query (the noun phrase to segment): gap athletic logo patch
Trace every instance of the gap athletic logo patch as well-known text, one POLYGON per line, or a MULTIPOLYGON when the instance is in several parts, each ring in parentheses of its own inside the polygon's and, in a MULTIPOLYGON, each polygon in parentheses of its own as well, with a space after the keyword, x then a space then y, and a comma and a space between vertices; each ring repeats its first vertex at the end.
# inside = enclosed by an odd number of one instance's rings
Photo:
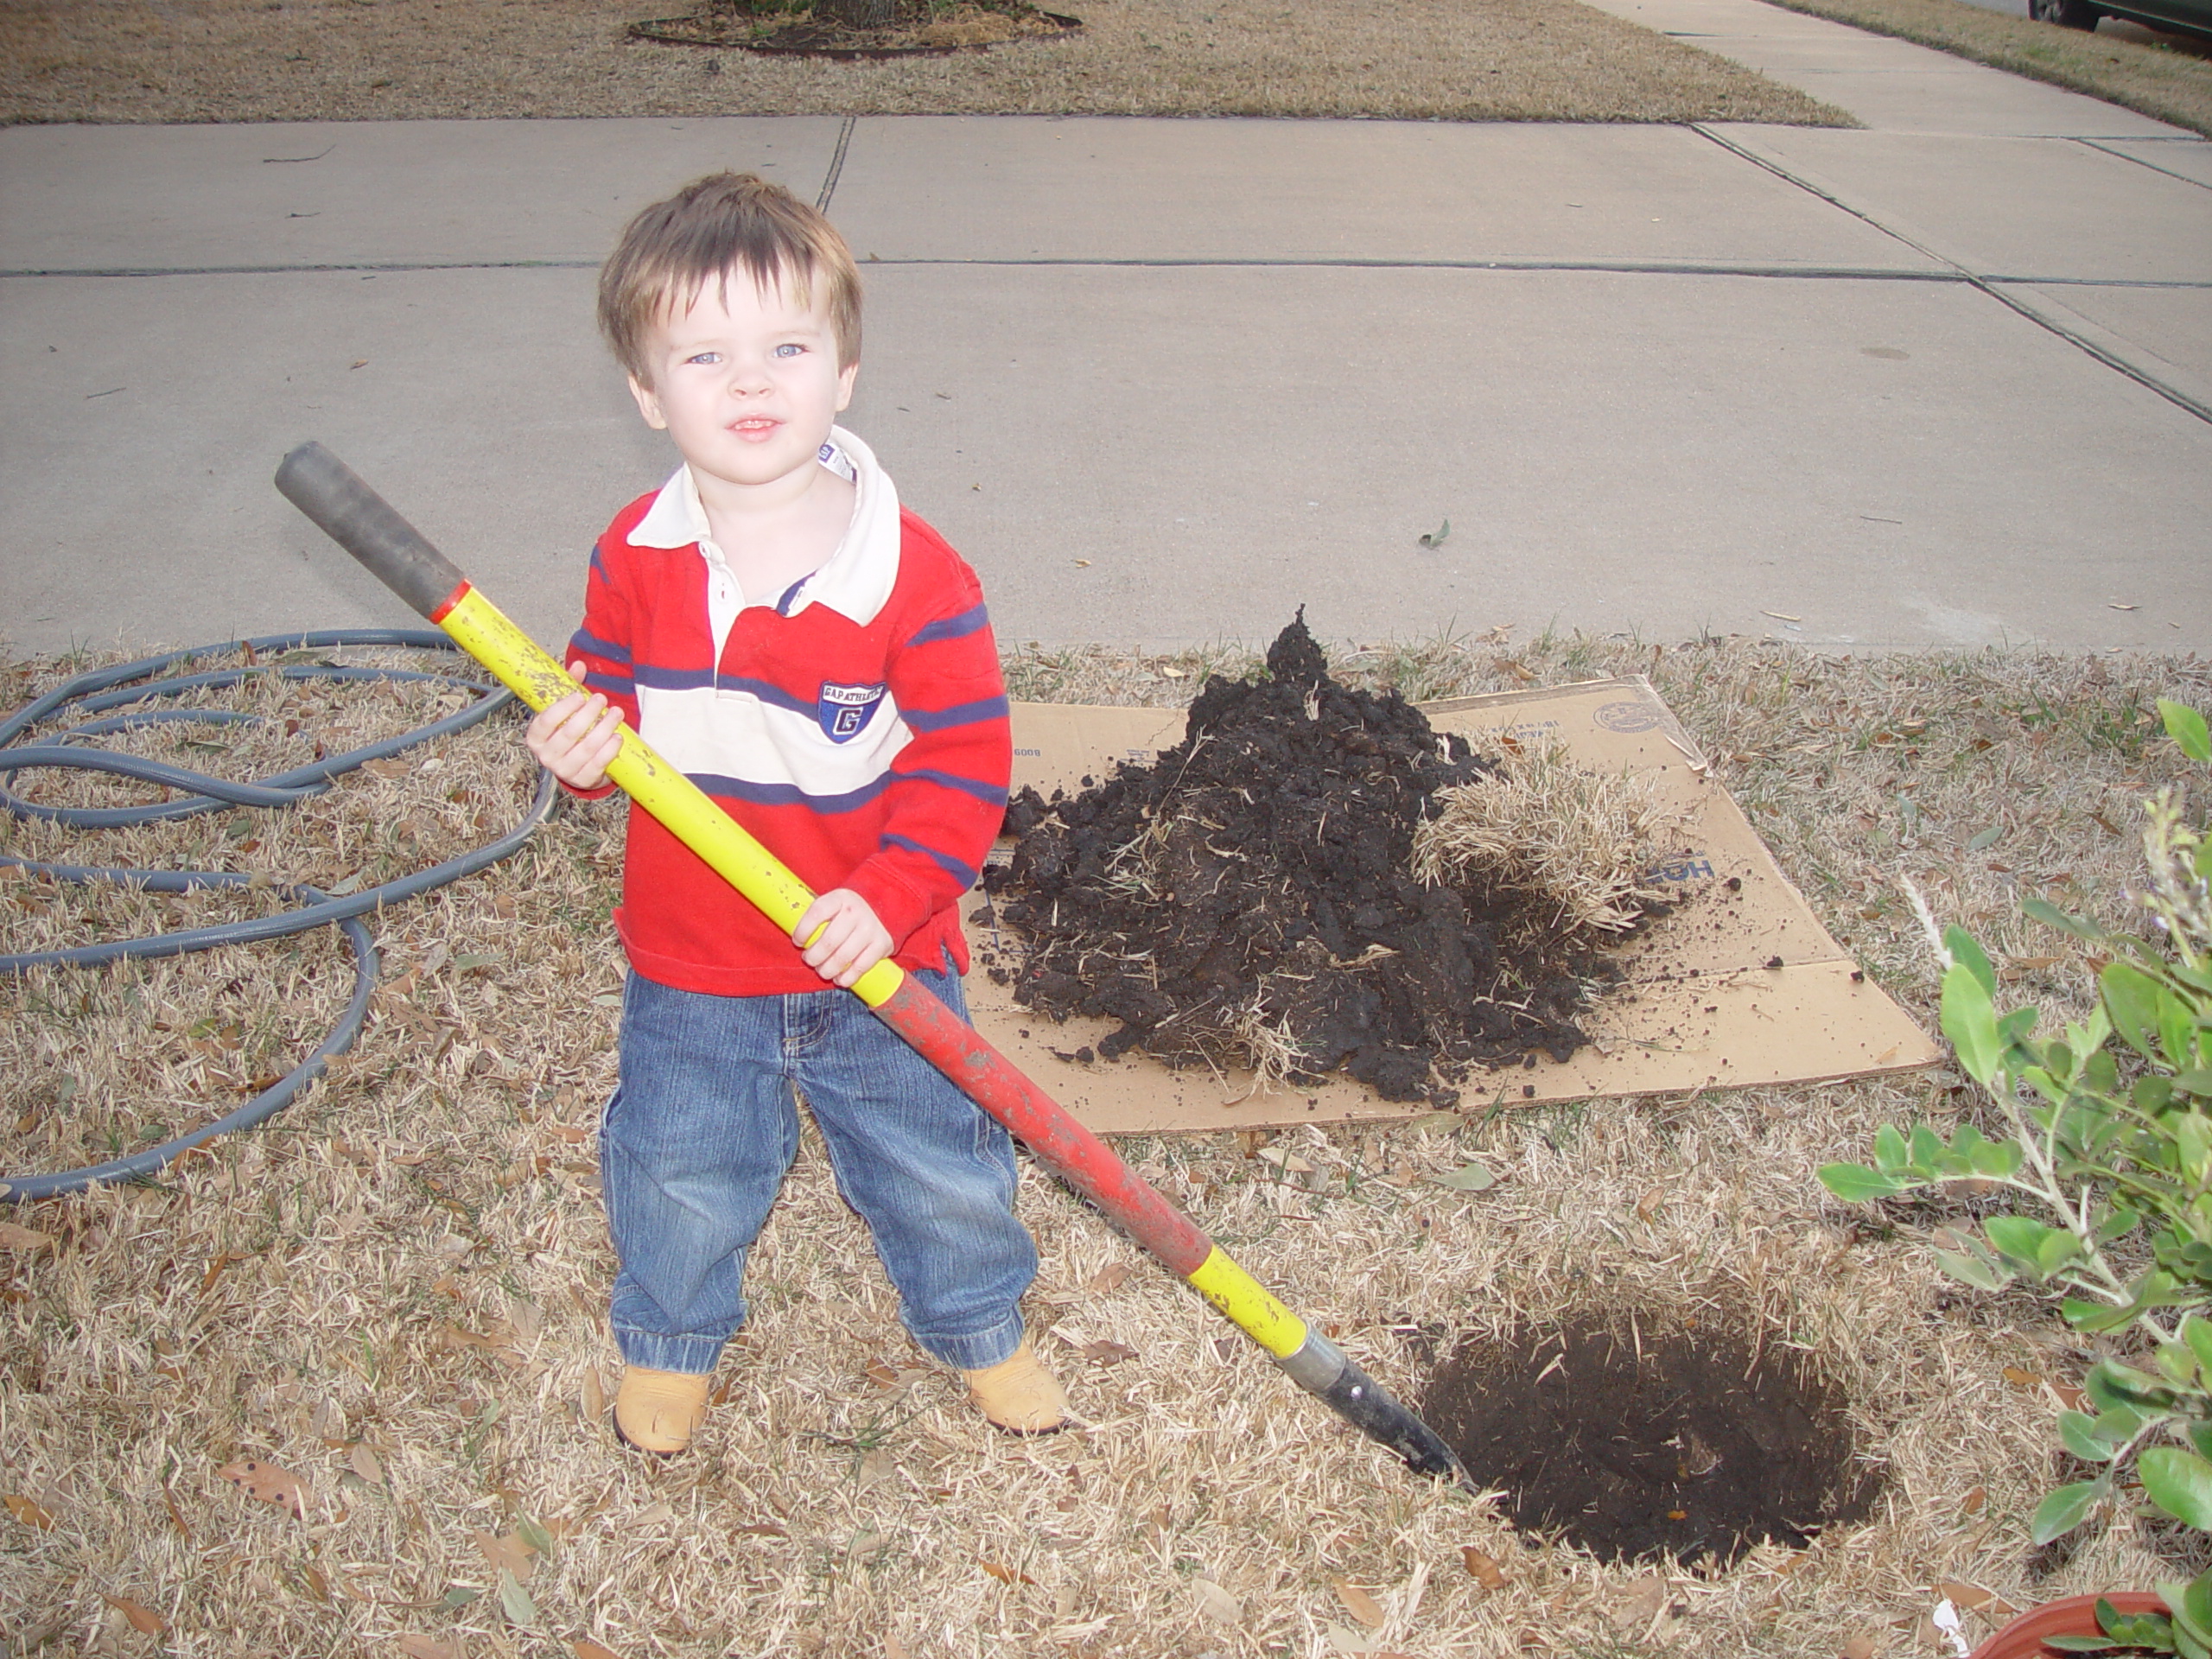
POLYGON ((826 735, 834 742, 846 742, 859 734, 867 726, 886 694, 886 684, 848 685, 825 682, 822 684, 817 705, 818 721, 826 735))

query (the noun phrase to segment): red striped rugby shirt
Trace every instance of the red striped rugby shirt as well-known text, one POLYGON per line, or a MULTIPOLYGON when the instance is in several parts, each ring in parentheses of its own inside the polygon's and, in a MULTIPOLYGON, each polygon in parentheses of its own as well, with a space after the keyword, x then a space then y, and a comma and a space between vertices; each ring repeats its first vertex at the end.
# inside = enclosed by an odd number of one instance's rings
MULTIPOLYGON (((825 564, 779 594, 744 596, 712 540, 688 467, 619 513, 591 556, 584 620, 569 651, 643 736, 818 893, 842 886, 861 894, 893 936, 902 967, 968 966, 956 905, 974 881, 1001 821, 1012 760, 1007 699, 980 585, 972 570, 924 520, 900 507, 893 485, 861 441, 834 427, 821 459, 857 486, 852 527, 825 564)), ((660 824, 632 804, 617 928, 632 967, 649 979, 692 991, 743 995, 817 990, 824 985, 787 938, 660 824)))

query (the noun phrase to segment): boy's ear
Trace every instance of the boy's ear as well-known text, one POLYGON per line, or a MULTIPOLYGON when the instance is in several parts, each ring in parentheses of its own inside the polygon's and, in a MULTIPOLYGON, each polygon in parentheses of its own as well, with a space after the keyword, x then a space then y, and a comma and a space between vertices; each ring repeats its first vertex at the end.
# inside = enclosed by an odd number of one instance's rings
POLYGON ((628 387, 645 423, 655 429, 667 430, 667 422, 654 391, 632 375, 626 377, 628 387))
POLYGON ((838 377, 838 389, 836 410, 839 412, 844 411, 849 405, 858 370, 861 365, 856 359, 841 367, 838 377))

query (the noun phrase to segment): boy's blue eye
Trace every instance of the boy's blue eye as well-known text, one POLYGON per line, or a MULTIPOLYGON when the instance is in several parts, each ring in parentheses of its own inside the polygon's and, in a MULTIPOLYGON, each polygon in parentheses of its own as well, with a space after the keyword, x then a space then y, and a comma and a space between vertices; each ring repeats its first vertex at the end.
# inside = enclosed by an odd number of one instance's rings
POLYGON ((720 361, 719 353, 709 351, 697 353, 687 359, 687 364, 713 365, 720 361))
POLYGON ((777 346, 775 354, 780 357, 800 355, 804 348, 797 343, 786 342, 777 346))

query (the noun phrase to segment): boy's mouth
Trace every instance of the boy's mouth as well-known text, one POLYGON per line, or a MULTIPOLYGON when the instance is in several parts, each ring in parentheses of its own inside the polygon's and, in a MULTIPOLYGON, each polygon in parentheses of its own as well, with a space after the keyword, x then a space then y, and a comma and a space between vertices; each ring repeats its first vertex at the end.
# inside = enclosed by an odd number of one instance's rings
POLYGON ((782 423, 766 416, 749 416, 730 423, 728 429, 741 438, 758 439, 772 435, 782 423))

